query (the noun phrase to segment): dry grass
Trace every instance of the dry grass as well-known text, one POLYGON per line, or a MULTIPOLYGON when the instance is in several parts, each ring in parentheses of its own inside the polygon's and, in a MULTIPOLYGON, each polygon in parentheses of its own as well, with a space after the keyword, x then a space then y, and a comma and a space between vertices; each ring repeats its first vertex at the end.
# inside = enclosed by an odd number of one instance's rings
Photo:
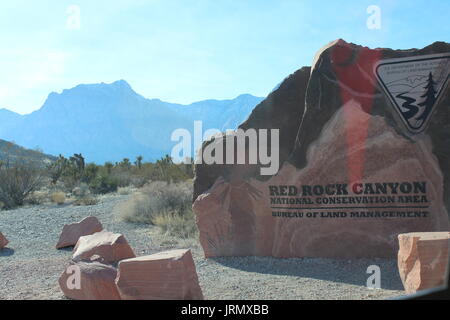
POLYGON ((115 214, 119 219, 130 222, 141 223, 145 223, 159 226, 163 232, 178 237, 185 238, 193 236, 196 231, 195 219, 191 208, 192 186, 190 182, 170 183, 158 181, 146 185, 128 199, 120 204, 115 209, 115 214))
POLYGON ((52 202, 57 204, 60 205, 64 204, 66 200, 65 193, 63 192, 53 192, 50 197, 52 202))
POLYGON ((87 184, 83 183, 79 183, 72 191, 72 194, 75 198, 74 202, 73 200, 73 205, 78 206, 89 206, 98 204, 99 200, 98 198, 92 195, 87 184))
POLYGON ((191 201, 192 189, 191 185, 185 182, 179 183, 168 183, 160 181, 156 181, 145 186, 116 208, 116 213, 120 219, 131 222, 146 223, 152 224, 152 220, 156 215, 167 212, 170 212, 182 215, 191 207, 191 201))
POLYGON ((151 208, 151 200, 146 196, 140 192, 136 192, 138 193, 133 194, 130 198, 125 201, 120 203, 114 210, 115 215, 121 220, 129 222, 144 223, 150 223, 153 215, 151 208))
POLYGON ((181 215, 166 212, 156 215, 152 220, 153 224, 160 227, 162 232, 171 236, 181 237, 179 238, 187 239, 196 237, 198 231, 197 226, 195 222, 195 214, 191 211, 181 215))
POLYGON ((73 188, 72 193, 76 198, 81 198, 89 196, 91 194, 88 185, 84 183, 80 183, 77 187, 73 188))
POLYGON ((26 199, 26 203, 33 205, 40 205, 45 203, 49 201, 50 199, 49 193, 47 189, 47 191, 40 190, 42 191, 35 191, 29 194, 26 199))
POLYGON ((131 195, 129 194, 133 193, 134 190, 135 189, 129 186, 127 187, 119 187, 117 191, 118 194, 121 195, 131 195))
POLYGON ((84 196, 86 197, 82 197, 76 198, 74 202, 72 203, 76 206, 89 206, 98 204, 99 201, 98 198, 90 196, 84 196))

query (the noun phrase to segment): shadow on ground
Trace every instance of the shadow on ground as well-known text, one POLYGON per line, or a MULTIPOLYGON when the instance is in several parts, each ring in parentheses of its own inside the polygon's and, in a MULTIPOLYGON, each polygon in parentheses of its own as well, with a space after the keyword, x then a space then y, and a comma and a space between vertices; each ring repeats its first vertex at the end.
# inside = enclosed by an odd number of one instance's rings
POLYGON ((0 250, 0 257, 4 257, 11 256, 13 255, 15 251, 13 249, 9 248, 3 248, 3 250, 0 250))
POLYGON ((278 275, 293 276, 303 278, 310 278, 329 281, 339 283, 343 283, 361 286, 367 286, 367 280, 374 272, 367 273, 368 267, 374 265, 380 267, 381 281, 381 288, 389 290, 404 290, 397 268, 397 261, 394 259, 361 259, 345 260, 314 258, 306 258, 280 259, 268 257, 222 257, 209 259, 224 266, 241 270, 246 272, 278 275))

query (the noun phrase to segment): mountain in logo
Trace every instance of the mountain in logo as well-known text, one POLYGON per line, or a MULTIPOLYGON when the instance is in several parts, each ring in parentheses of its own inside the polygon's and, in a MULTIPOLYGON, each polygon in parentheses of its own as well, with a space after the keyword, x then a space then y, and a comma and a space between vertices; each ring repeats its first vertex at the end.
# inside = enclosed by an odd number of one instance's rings
POLYGON ((391 59, 381 61, 376 67, 375 72, 382 87, 408 129, 412 133, 420 133, 425 129, 428 122, 442 92, 448 82, 450 70, 450 55, 429 55, 418 57, 413 59, 409 58, 391 59))
POLYGON ((430 71, 426 85, 423 88, 423 94, 419 96, 424 100, 421 102, 417 101, 415 97, 418 91, 412 90, 400 93, 395 95, 396 98, 404 101, 401 105, 403 116, 407 120, 412 124, 414 123, 414 128, 419 128, 424 122, 428 117, 431 112, 436 101, 436 96, 437 92, 435 89, 436 83, 433 79, 432 73, 430 71))

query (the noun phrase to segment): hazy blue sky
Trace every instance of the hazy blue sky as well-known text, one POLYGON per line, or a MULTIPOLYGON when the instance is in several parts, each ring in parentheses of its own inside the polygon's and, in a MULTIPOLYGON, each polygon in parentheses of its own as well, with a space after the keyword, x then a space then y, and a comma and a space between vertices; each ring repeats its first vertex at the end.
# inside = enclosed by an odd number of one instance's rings
POLYGON ((373 47, 385 47, 402 48, 421 47, 438 40, 450 42, 450 1, 444 0, 415 1, 411 0, 354 0, 350 1, 302 0, 271 1, 263 0, 125 0, 121 1, 83 0, 15 0, 0 2, 0 108, 5 107, 20 113, 27 113, 40 108, 50 92, 72 87, 81 83, 112 82, 119 79, 126 79, 137 92, 149 98, 159 98, 166 101, 186 103, 209 98, 232 98, 242 93, 264 96, 287 75, 304 65, 310 65, 314 54, 320 47, 337 38, 373 47), (381 10, 381 30, 368 30, 366 23, 369 16, 367 9, 369 5, 377 5, 381 10), (75 11, 67 10, 71 4, 80 8, 80 29, 76 25, 75 11))

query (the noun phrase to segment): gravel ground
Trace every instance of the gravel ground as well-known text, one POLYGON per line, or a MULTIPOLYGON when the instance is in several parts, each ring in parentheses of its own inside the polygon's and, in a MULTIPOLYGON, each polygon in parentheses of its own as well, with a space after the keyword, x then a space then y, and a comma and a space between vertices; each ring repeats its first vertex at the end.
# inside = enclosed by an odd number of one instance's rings
POLYGON ((145 255, 172 248, 191 248, 197 268, 200 284, 206 299, 250 299, 254 300, 277 299, 295 300, 304 299, 384 299, 405 294, 397 271, 396 260, 380 259, 337 260, 331 259, 282 259, 255 257, 204 259, 201 248, 196 240, 183 240, 162 235, 158 228, 118 221, 112 213, 115 206, 129 196, 109 195, 102 198, 98 205, 78 207, 68 204, 61 206, 50 204, 22 208, 10 211, 0 211, 0 230, 10 241, 8 247, 0 252, 0 299, 65 299, 59 288, 58 279, 70 259, 71 249, 56 250, 54 247, 64 224, 78 221, 87 216, 93 215, 99 219, 107 230, 124 234, 137 255, 145 255), (371 290, 365 287, 368 276, 366 270, 369 265, 378 265, 381 270, 381 289, 371 290))

